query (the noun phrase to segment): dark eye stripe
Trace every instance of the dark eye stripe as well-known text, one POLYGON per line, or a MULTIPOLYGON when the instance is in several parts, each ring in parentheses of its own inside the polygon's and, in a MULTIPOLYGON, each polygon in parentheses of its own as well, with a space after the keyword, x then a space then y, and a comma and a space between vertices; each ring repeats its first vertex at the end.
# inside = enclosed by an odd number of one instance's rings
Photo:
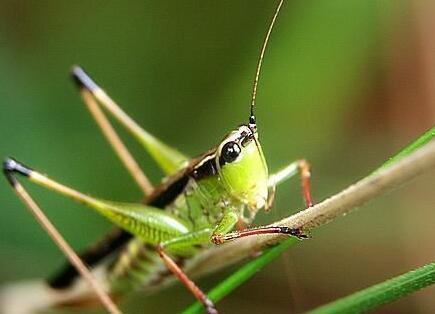
POLYGON ((215 175, 217 172, 215 161, 214 157, 210 158, 200 165, 195 168, 192 173, 192 177, 197 180, 203 179, 203 178, 215 175))

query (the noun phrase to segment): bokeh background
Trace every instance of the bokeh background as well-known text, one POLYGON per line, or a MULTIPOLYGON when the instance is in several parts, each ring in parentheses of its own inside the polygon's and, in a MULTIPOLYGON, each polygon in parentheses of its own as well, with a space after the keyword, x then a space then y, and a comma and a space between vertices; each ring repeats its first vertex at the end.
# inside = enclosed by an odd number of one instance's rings
MULTIPOLYGON (((275 3, 270 1, 33 1, 2 1, 0 8, 0 156, 13 156, 50 176, 88 193, 110 199, 128 201, 140 201, 141 194, 104 140, 82 103, 68 75, 71 65, 80 64, 139 122, 150 131, 190 155, 195 155, 215 144, 230 129, 247 120, 252 82, 258 55, 275 3)), ((348 1, 344 0, 286 1, 271 38, 264 64, 257 100, 258 124, 265 153, 271 170, 303 156, 313 163, 314 199, 321 200, 369 173, 395 152, 435 123, 435 5, 432 1, 392 0, 348 1)), ((293 248, 220 303, 222 313, 292 313, 304 311, 434 260, 435 218, 434 171, 396 191, 373 201, 356 212, 316 231, 311 240, 293 248)), ((0 186, 0 282, 47 276, 61 265, 63 257, 35 222, 4 181, 0 186)), ((110 224, 92 212, 42 189, 27 185, 52 220, 76 248, 83 248, 110 228, 110 224)), ((122 304, 130 313, 175 313, 194 301, 180 284, 149 297, 136 293, 122 304)), ((383 308, 378 313, 435 313, 435 288, 431 287, 383 308)), ((303 207, 298 180, 280 186, 276 207, 269 215, 259 214, 258 223, 275 220, 303 207)), ((124 137, 154 182, 159 182, 161 174, 136 143, 124 137)), ((236 268, 199 280, 206 291, 236 268)))

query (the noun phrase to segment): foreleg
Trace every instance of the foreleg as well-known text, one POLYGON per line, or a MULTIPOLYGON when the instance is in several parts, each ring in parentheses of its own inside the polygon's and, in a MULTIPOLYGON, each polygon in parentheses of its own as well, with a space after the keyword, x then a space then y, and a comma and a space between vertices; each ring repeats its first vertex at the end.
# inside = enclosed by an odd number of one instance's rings
POLYGON ((269 193, 270 197, 267 203, 267 209, 271 207, 273 202, 276 188, 276 186, 289 179, 295 175, 299 173, 301 180, 302 190, 304 199, 307 207, 313 206, 313 199, 311 193, 311 166, 305 159, 301 159, 291 163, 287 166, 275 173, 269 176, 268 183, 269 189, 269 193))

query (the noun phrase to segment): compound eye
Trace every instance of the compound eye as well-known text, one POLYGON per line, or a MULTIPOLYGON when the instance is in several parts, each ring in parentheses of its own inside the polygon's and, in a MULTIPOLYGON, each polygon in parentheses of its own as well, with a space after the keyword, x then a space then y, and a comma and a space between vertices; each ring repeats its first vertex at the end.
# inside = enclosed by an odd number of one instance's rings
POLYGON ((232 141, 227 143, 222 147, 221 153, 221 157, 225 163, 230 163, 237 159, 237 158, 241 152, 241 149, 239 145, 235 142, 232 141))

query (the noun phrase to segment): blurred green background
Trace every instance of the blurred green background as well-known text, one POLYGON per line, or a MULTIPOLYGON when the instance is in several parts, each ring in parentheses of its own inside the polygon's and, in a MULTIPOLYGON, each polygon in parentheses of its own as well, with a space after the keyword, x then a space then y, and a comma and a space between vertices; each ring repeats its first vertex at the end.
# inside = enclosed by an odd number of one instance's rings
MULTIPOLYGON (((87 112, 68 76, 71 65, 80 64, 145 128, 191 156, 210 148, 227 132, 248 119, 251 88, 258 55, 275 3, 270 1, 61 1, 3 1, 0 6, 0 156, 12 156, 60 181, 91 194, 114 200, 139 201, 141 194, 110 149, 87 112)), ((313 163, 314 198, 319 201, 369 173, 389 156, 435 123, 435 6, 430 2, 403 0, 369 0, 363 1, 323 0, 311 1, 286 1, 271 38, 264 64, 257 99, 257 117, 263 146, 271 171, 303 156, 313 163)), ((306 310, 434 260, 435 218, 434 171, 401 189, 372 202, 363 209, 314 232, 313 239, 295 247, 219 304, 222 313, 292 313, 306 310)), ((47 276, 57 269, 64 259, 19 201, 4 180, 0 187, 0 282, 47 276)), ((77 248, 83 248, 110 228, 110 224, 90 211, 42 189, 26 185, 66 237, 77 248)), ((194 300, 182 286, 178 285, 146 298, 138 292, 123 303, 129 313, 175 313, 194 300)), ((261 214, 257 223, 273 221, 303 207, 298 179, 279 187, 277 204, 269 215, 261 214)), ((381 309, 379 313, 435 313, 433 286, 381 309)), ((156 184, 162 176, 136 143, 124 137, 156 184)), ((206 290, 228 274, 230 269, 198 281, 206 290)))

